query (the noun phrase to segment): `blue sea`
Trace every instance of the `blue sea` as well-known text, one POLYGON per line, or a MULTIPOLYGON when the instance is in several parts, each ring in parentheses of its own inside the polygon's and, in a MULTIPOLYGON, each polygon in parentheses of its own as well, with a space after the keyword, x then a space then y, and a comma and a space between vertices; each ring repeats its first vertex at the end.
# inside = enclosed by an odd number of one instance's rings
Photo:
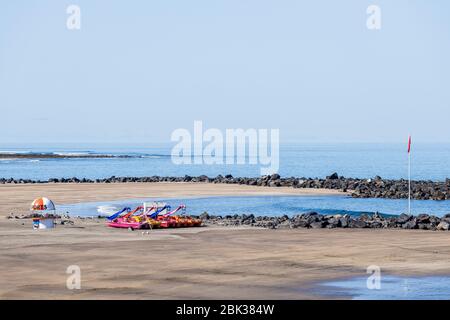
MULTIPOLYGON (((260 176, 260 166, 247 164, 241 165, 177 165, 171 162, 171 144, 156 144, 125 146, 82 144, 63 145, 0 145, 0 152, 75 154, 92 154, 129 155, 133 158, 59 159, 9 159, 0 161, 0 177, 48 180, 50 178, 84 177, 93 179, 114 176, 182 176, 187 175, 196 176, 204 174, 213 177, 219 175, 231 174, 235 176, 256 177, 260 176)), ((291 144, 280 146, 280 175, 284 177, 316 177, 323 178, 334 172, 347 177, 370 178, 378 175, 384 178, 395 179, 408 178, 406 144, 291 144)), ((220 215, 250 213, 261 215, 291 215, 312 210, 325 214, 342 213, 359 214, 365 212, 378 212, 388 214, 399 214, 406 211, 407 205, 406 200, 370 199, 355 199, 347 197, 310 197, 280 196, 276 197, 263 196, 250 198, 238 197, 216 198, 178 199, 167 200, 174 206, 182 202, 187 203, 191 215, 205 211, 220 215)), ((412 178, 416 180, 426 180, 443 181, 450 176, 450 144, 420 144, 416 143, 412 155, 412 178)), ((450 201, 413 201, 412 210, 413 214, 426 213, 441 216, 450 212, 450 201)), ((107 203, 97 203, 62 207, 72 213, 93 216, 97 214, 97 207, 107 203)), ((137 204, 142 200, 131 199, 113 204, 118 207, 137 204)))
MULTIPOLYGON (((231 174, 235 176, 260 177, 260 165, 241 165, 179 165, 173 164, 170 155, 173 144, 166 144, 128 145, 116 146, 105 144, 23 145, 14 145, 6 144, 0 145, 0 152, 79 154, 104 154, 137 156, 133 158, 81 159, 9 159, 0 161, 0 177, 9 178, 47 179, 51 178, 72 177, 101 178, 113 176, 150 176, 154 175, 165 176, 204 175, 213 176, 231 174)), ((368 178, 378 175, 382 177, 396 179, 408 177, 406 144, 286 144, 280 146, 280 158, 279 175, 286 177, 317 177, 322 178, 334 172, 347 177, 368 178)), ((423 144, 415 143, 412 155, 412 178, 416 180, 444 180, 450 177, 450 144, 423 144)))

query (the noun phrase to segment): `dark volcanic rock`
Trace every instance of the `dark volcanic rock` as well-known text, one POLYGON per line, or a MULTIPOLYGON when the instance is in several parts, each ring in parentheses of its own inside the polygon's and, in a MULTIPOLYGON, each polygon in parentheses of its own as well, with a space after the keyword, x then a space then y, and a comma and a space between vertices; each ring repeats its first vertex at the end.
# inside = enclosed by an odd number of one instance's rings
POLYGON ((205 213, 200 214, 199 218, 203 220, 209 220, 210 218, 209 214, 207 212, 203 212, 205 213))
POLYGON ((416 219, 411 219, 413 220, 410 220, 404 223, 402 226, 403 229, 416 229, 417 227, 417 223, 416 219))
POLYGON ((281 178, 279 174, 272 174, 270 178, 270 180, 279 180, 281 178))
POLYGON ((397 222, 401 224, 403 224, 409 221, 414 217, 410 215, 409 215, 402 213, 404 214, 402 214, 397 218, 397 222))
POLYGON ((326 225, 327 224, 323 221, 317 221, 319 222, 314 222, 310 224, 310 227, 314 229, 321 228, 325 227, 326 225))
POLYGON ((367 223, 366 222, 361 220, 351 219, 349 223, 349 227, 352 228, 365 228, 367 227, 367 223))
MULTIPOLYGON (((190 176, 178 177, 162 177, 158 176, 138 177, 118 177, 114 176, 95 180, 84 178, 51 178, 46 181, 34 180, 28 179, 0 178, 0 184, 23 184, 46 183, 130 183, 143 182, 147 183, 164 182, 186 182, 209 183, 241 184, 245 185, 279 187, 306 188, 321 188, 339 190, 346 192, 350 192, 352 197, 359 198, 380 198, 403 199, 408 198, 408 181, 404 179, 394 180, 382 179, 379 175, 372 179, 362 179, 341 177, 336 173, 334 173, 324 179, 315 178, 293 177, 284 178, 277 174, 268 175, 257 178, 255 177, 234 177, 230 174, 224 176, 220 175, 214 178, 207 177, 206 175, 201 175, 197 177, 190 176)), ((411 181, 412 198, 420 200, 439 200, 441 201, 450 200, 450 178, 445 181, 440 182, 426 181, 411 181)))
POLYGON ((350 219, 351 218, 347 215, 345 215, 338 220, 340 220, 340 224, 342 228, 346 228, 349 227, 350 219))
POLYGON ((443 230, 448 231, 450 228, 450 223, 443 221, 441 222, 440 222, 436 228, 438 229, 436 230, 443 230))
POLYGON ((327 179, 331 180, 335 180, 339 179, 339 175, 337 173, 333 173, 333 174, 327 177, 327 179))
POLYGON ((420 223, 425 224, 430 223, 430 216, 427 214, 421 214, 417 216, 417 219, 416 217, 418 223, 420 223))
POLYGON ((330 217, 332 218, 328 219, 328 223, 327 227, 330 228, 336 228, 341 226, 341 223, 339 217, 330 217))
POLYGON ((203 220, 204 224, 215 224, 227 226, 236 226, 243 225, 275 229, 313 228, 311 229, 327 228, 331 229, 338 228, 393 228, 429 230, 450 230, 450 216, 439 218, 435 216, 426 214, 422 214, 415 216, 404 214, 397 216, 386 217, 378 213, 370 214, 361 214, 360 216, 340 215, 323 215, 316 212, 308 212, 290 217, 286 215, 277 217, 265 216, 255 216, 252 214, 232 215, 228 215, 224 217, 208 215, 206 212, 198 216, 203 220))

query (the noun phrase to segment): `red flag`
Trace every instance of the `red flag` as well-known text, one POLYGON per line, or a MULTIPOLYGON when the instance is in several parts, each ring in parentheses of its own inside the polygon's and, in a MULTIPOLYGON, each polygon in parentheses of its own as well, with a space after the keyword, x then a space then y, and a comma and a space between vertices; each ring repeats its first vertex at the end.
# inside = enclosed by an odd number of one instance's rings
POLYGON ((411 136, 409 136, 408 145, 408 153, 410 153, 411 149, 411 136))

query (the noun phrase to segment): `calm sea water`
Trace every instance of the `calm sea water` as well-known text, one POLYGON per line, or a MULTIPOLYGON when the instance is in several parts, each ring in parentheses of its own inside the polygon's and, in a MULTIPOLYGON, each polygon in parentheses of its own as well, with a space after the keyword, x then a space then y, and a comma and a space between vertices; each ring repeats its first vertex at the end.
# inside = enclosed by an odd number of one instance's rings
MULTIPOLYGON (((357 216, 363 213, 371 213, 378 212, 386 214, 395 215, 405 212, 408 204, 405 200, 379 199, 357 199, 345 196, 236 196, 234 197, 204 197, 163 199, 149 198, 144 201, 163 201, 175 208, 180 204, 185 204, 187 208, 187 213, 197 215, 206 211, 210 214, 221 215, 248 214, 274 216, 280 216, 285 214, 290 216, 310 211, 314 211, 324 214, 349 214, 357 216)), ((124 207, 134 207, 142 204, 144 200, 132 199, 117 201, 85 203, 58 206, 58 212, 67 212, 73 216, 84 216, 107 215, 124 207), (108 208, 108 213, 97 211, 101 208, 108 208)), ((450 212, 450 201, 413 201, 412 207, 415 214, 426 212, 441 216, 450 212)))
MULTIPOLYGON (((153 175, 170 176, 199 175, 204 174, 211 176, 230 174, 237 176, 244 176, 253 177, 260 176, 260 165, 176 165, 172 163, 170 155, 172 144, 156 144, 129 146, 91 145, 2 145, 0 147, 0 152, 39 152, 68 154, 73 153, 114 154, 124 154, 142 156, 138 158, 114 159, 80 159, 4 160, 0 161, 0 177, 41 179, 69 177, 103 178, 113 176, 149 176, 153 175)), ((312 177, 324 177, 336 171, 341 175, 352 177, 368 178, 376 175, 394 179, 407 177, 407 156, 405 144, 291 144, 280 146, 280 164, 279 173, 283 176, 312 177)), ((450 144, 414 144, 412 163, 412 173, 413 179, 420 179, 443 180, 450 176, 450 144)))
POLYGON ((446 300, 450 299, 450 276, 406 277, 388 275, 381 277, 380 289, 367 289, 367 277, 358 277, 345 280, 330 282, 322 284, 318 290, 321 294, 335 296, 347 296, 351 297, 355 300, 446 300))

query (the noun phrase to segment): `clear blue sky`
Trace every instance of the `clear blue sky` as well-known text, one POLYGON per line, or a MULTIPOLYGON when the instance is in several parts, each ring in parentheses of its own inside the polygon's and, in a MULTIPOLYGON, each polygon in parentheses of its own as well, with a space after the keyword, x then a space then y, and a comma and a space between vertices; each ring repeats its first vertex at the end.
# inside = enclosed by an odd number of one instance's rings
POLYGON ((450 141, 450 3, 446 0, 327 0, 172 0, 168 1, 54 0, 16 0, 2 2, 0 6, 0 105, 1 111, 0 142, 145 142, 168 141, 173 129, 192 128, 193 120, 202 120, 206 128, 279 128, 282 141, 319 142, 401 142, 411 132, 418 141, 450 141), (366 28, 366 7, 375 3, 382 8, 382 30, 373 32, 366 28), (81 6, 81 31, 66 30, 66 8, 70 3, 81 6))

